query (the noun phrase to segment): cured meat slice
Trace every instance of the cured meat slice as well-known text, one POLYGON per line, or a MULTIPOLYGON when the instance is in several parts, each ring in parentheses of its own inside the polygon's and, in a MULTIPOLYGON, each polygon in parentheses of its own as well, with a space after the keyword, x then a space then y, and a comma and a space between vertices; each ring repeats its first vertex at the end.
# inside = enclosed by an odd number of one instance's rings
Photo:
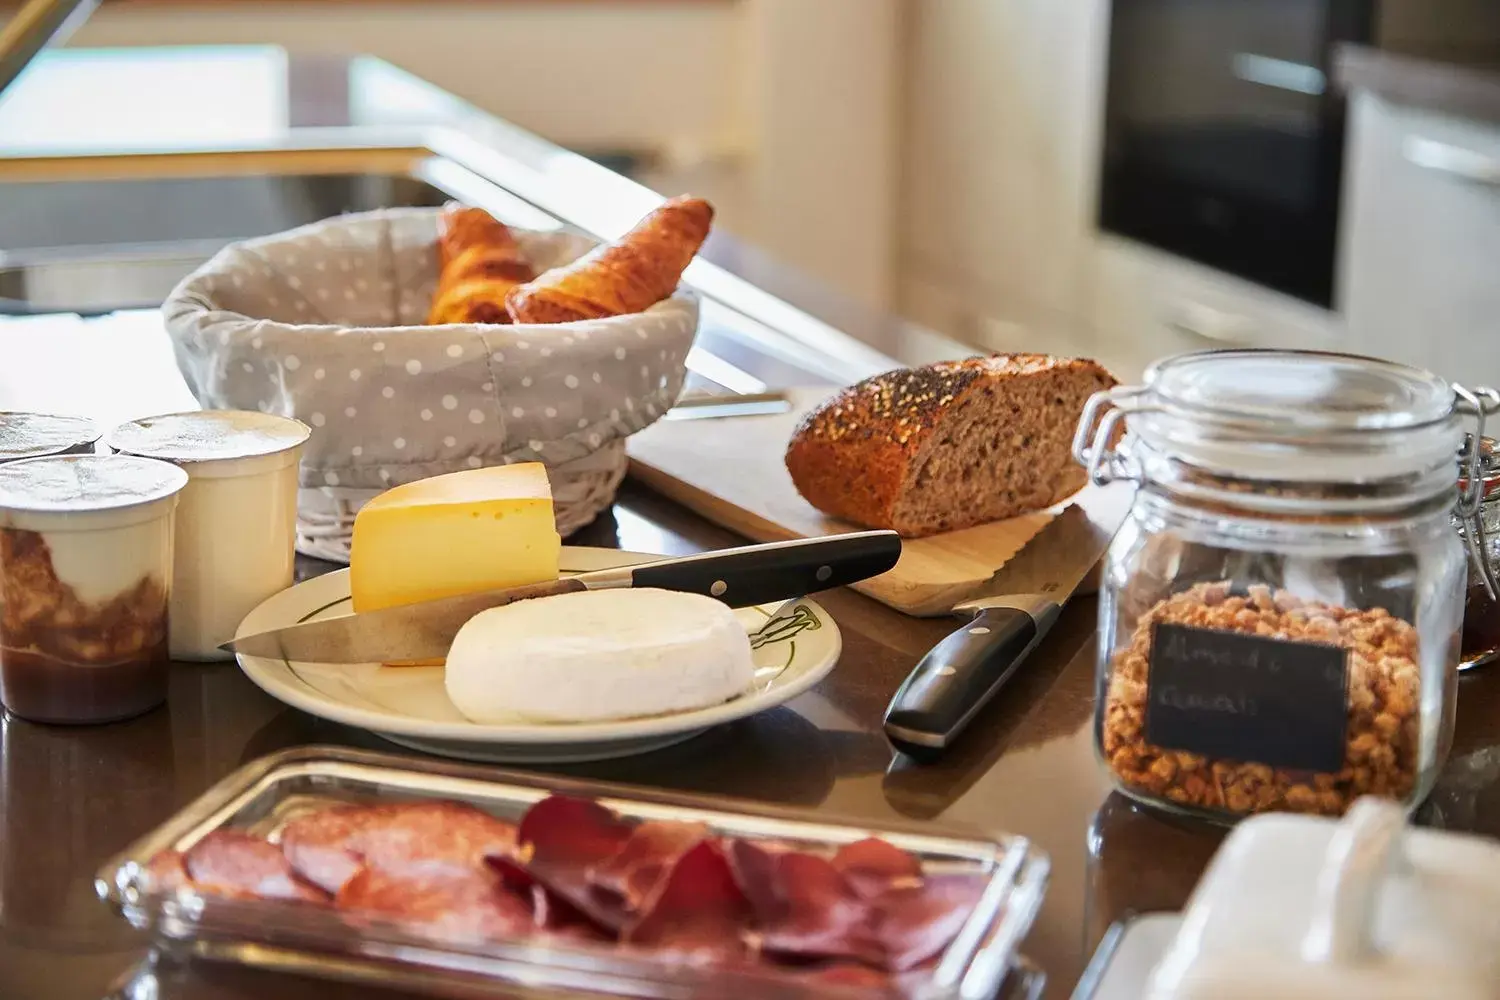
POLYGON ((235 897, 327 902, 327 895, 298 878, 279 848, 263 839, 237 830, 221 829, 209 833, 186 853, 183 867, 195 886, 207 892, 235 897))
POLYGON ((731 849, 737 881, 751 903, 755 919, 753 938, 763 952, 784 956, 850 959, 879 964, 884 959, 870 930, 876 912, 827 858, 795 851, 769 853, 753 844, 736 840, 731 849))
POLYGON ((426 801, 375 806, 375 815, 367 818, 352 844, 367 866, 396 871, 418 868, 424 871, 470 872, 482 868, 486 855, 510 852, 516 844, 517 827, 477 808, 456 802, 426 801))
POLYGON ((164 850, 154 856, 146 866, 146 871, 152 892, 170 892, 190 884, 191 880, 186 870, 184 854, 174 850, 164 850))
POLYGON ((395 872, 414 870, 435 873, 461 874, 481 868, 487 854, 509 852, 515 844, 516 827, 474 807, 448 801, 423 801, 369 806, 333 807, 293 819, 282 831, 281 846, 292 866, 309 880, 334 893, 365 866, 395 872))
POLYGON ((920 881, 922 874, 921 862, 913 855, 879 838, 868 838, 842 846, 834 856, 831 864, 844 875, 856 892, 865 897, 873 897, 897 885, 913 885, 920 881))
POLYGON ((889 985, 889 978, 886 973, 860 964, 849 962, 839 962, 814 969, 807 977, 819 983, 842 987, 865 988, 879 988, 889 985))
POLYGON ((525 860, 529 865, 555 868, 567 866, 583 869, 602 862, 620 852, 631 838, 633 828, 608 809, 594 802, 554 794, 534 804, 523 817, 516 836, 525 860))
MULTIPOLYGON (((616 933, 630 921, 630 912, 620 896, 600 890, 589 880, 590 869, 620 853, 631 838, 633 828, 604 807, 590 801, 552 795, 531 806, 518 828, 515 861, 551 894, 607 932, 616 933)), ((490 856, 490 864, 502 870, 507 866, 499 852, 490 856)))
POLYGON ((729 863, 716 842, 704 839, 676 859, 641 917, 622 937, 626 944, 651 947, 654 954, 665 954, 696 962, 720 962, 744 957, 746 949, 741 936, 751 916, 750 905, 737 884, 729 863))
POLYGON ((411 870, 401 873, 366 867, 350 879, 338 893, 334 905, 346 911, 389 919, 404 928, 447 943, 470 944, 510 938, 527 933, 532 927, 532 915, 528 903, 504 890, 498 877, 488 870, 474 869, 464 872, 444 871, 417 873, 411 870))
POLYGON ((284 826, 280 839, 281 848, 291 866, 304 878, 334 894, 363 867, 360 857, 350 846, 372 811, 368 806, 337 806, 304 814, 293 819, 284 826))
POLYGON ((635 828, 621 849, 610 858, 588 870, 589 881, 596 887, 619 896, 629 909, 638 910, 650 895, 673 862, 694 845, 708 836, 708 828, 702 824, 660 821, 643 823, 635 828))
POLYGON ((986 883, 982 877, 964 874, 937 874, 924 877, 918 885, 893 888, 874 901, 878 911, 874 924, 875 937, 884 953, 887 968, 899 972, 909 970, 939 955, 953 941, 977 905, 986 883))
POLYGON ((564 936, 598 940, 605 936, 588 917, 561 897, 550 892, 527 869, 514 859, 506 856, 494 855, 486 860, 509 891, 530 901, 535 926, 564 936))

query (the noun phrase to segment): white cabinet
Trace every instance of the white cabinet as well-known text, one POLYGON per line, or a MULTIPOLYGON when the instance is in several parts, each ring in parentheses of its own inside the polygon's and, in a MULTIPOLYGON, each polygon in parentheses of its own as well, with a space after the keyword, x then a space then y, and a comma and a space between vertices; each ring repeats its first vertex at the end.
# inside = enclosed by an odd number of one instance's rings
POLYGON ((1144 367, 1159 358, 1188 351, 1237 347, 1286 347, 1329 350, 1343 349, 1342 327, 1337 314, 1184 259, 1106 234, 1098 237, 1093 256, 1092 327, 1096 343, 1095 355, 1123 379, 1135 381, 1144 367))
POLYGON ((1392 104, 1363 91, 1353 101, 1342 236, 1341 296, 1351 350, 1422 366, 1452 380, 1500 386, 1500 125, 1459 120, 1392 104))

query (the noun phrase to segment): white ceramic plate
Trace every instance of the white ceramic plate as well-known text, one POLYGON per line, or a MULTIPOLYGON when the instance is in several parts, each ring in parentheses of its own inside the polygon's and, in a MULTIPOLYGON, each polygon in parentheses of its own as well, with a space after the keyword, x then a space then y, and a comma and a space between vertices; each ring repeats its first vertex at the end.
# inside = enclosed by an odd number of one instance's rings
MULTIPOLYGON (((471 760, 523 763, 564 763, 628 756, 683 741, 715 725, 749 716, 780 704, 813 687, 833 669, 841 651, 840 633, 830 616, 813 601, 802 600, 799 618, 756 642, 757 684, 747 695, 701 710, 607 723, 569 724, 518 723, 486 726, 465 720, 446 696, 441 667, 383 667, 378 664, 330 665, 239 655, 239 664, 250 679, 274 698, 316 716, 368 730, 401 745, 444 756, 471 760)), ((340 570, 302 582, 265 600, 242 621, 237 636, 350 613, 348 570, 340 570)), ((656 557, 597 548, 563 547, 562 572, 577 573, 650 561, 656 557)), ((736 611, 748 632, 753 633, 774 613, 775 605, 736 611)))

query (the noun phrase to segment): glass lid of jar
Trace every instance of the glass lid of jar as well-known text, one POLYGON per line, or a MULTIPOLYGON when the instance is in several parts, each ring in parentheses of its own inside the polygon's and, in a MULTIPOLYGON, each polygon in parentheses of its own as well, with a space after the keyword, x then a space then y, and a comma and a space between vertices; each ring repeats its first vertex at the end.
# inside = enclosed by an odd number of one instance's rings
POLYGON ((1123 418, 1134 439, 1152 453, 1227 477, 1283 482, 1364 483, 1451 470, 1464 438, 1455 387, 1428 372, 1380 360, 1330 352, 1244 349, 1200 352, 1168 358, 1148 368, 1144 386, 1115 391, 1109 401, 1123 412, 1106 420, 1123 418))
POLYGON ((1322 433, 1419 427, 1450 419, 1456 398, 1451 384, 1428 372, 1376 359, 1328 352, 1248 349, 1197 352, 1168 358, 1149 367, 1144 382, 1161 405, 1191 413, 1195 418, 1240 425, 1261 424, 1280 435, 1299 430, 1322 433))

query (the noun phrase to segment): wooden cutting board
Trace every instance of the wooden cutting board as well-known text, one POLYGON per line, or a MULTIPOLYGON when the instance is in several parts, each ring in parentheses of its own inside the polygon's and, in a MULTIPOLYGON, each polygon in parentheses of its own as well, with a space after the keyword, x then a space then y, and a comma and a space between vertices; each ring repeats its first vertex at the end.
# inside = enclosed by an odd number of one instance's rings
MULTIPOLYGON (((831 389, 792 389, 792 410, 782 414, 659 422, 629 439, 630 473, 641 482, 719 525, 759 542, 823 536, 860 529, 825 516, 800 498, 782 460, 787 441, 802 415, 827 396, 831 389)), ((1051 513, 1039 513, 932 537, 905 541, 899 564, 887 573, 854 586, 858 590, 898 610, 915 615, 943 614, 985 582, 1052 519, 1051 513)))

